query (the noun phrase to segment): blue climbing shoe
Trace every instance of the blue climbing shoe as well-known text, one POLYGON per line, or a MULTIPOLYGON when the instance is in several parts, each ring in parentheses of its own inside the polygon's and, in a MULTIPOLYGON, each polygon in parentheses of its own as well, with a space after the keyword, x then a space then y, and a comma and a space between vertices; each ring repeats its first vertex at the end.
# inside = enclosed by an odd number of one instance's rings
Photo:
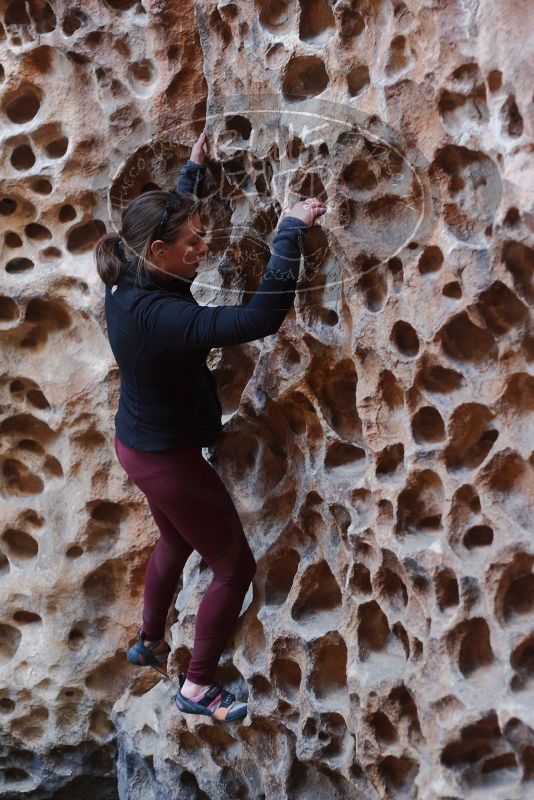
MULTIPOLYGON (((176 696, 175 701, 177 707, 184 713, 196 714, 209 716, 218 721, 230 722, 241 719, 247 715, 247 703, 236 701, 236 695, 226 690, 218 683, 212 683, 198 703, 186 697, 179 691, 176 696)), ((180 680, 180 689, 184 682, 180 680)))
POLYGON ((139 666, 151 666, 166 677, 168 677, 166 669, 168 656, 171 648, 163 638, 149 644, 145 644, 143 640, 145 634, 141 629, 138 633, 138 638, 135 644, 128 649, 127 654, 127 658, 129 662, 139 666), (160 646, 163 641, 164 647, 160 646), (154 651, 159 650, 159 652, 154 651))

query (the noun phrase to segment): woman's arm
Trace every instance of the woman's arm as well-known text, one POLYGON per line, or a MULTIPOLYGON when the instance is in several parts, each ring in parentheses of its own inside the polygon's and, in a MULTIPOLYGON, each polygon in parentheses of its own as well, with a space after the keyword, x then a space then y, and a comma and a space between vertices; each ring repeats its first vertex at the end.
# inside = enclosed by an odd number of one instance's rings
POLYGON ((205 174, 206 168, 205 164, 200 165, 189 159, 183 166, 180 172, 176 187, 176 192, 183 194, 192 194, 198 197, 198 192, 205 174))
POLYGON ((181 169, 176 188, 177 193, 190 193, 197 196, 197 191, 200 187, 205 174, 206 165, 205 160, 207 153, 207 142, 206 133, 202 132, 192 147, 191 156, 181 169))
POLYGON ((297 217, 288 215, 283 217, 279 224, 273 243, 271 256, 259 287, 250 302, 242 306, 201 306, 186 299, 149 292, 143 295, 135 305, 133 312, 146 337, 159 347, 188 350, 203 349, 249 342, 277 332, 294 300, 300 265, 302 237, 309 225, 297 217))

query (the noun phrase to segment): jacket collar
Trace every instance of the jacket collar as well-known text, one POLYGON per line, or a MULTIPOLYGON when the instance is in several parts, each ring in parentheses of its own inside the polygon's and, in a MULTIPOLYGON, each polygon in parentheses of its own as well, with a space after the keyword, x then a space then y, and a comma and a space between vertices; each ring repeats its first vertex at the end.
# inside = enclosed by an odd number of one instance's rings
POLYGON ((192 280, 181 276, 150 270, 150 277, 146 277, 143 272, 129 265, 124 265, 121 269, 119 280, 134 288, 153 289, 158 289, 189 298, 194 300, 191 290, 192 280))

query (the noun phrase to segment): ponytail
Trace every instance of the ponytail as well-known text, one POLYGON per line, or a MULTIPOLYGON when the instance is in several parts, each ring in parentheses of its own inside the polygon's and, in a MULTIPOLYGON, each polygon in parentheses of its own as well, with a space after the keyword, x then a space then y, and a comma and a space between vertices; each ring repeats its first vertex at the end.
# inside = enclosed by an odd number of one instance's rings
POLYGON ((95 258, 97 271, 102 281, 106 284, 113 284, 117 282, 120 273, 121 267, 124 262, 121 245, 121 241, 120 236, 116 233, 106 233, 100 238, 95 247, 95 258))

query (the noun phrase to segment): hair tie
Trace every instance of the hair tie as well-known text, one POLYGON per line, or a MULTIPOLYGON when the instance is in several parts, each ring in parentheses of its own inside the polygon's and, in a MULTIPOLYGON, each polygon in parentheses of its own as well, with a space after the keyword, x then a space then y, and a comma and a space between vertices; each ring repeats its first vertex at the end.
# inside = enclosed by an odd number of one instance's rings
POLYGON ((118 234, 118 237, 116 241, 116 246, 115 246, 121 260, 124 260, 125 255, 124 252, 124 246, 123 248, 124 241, 121 235, 122 234, 118 234))

